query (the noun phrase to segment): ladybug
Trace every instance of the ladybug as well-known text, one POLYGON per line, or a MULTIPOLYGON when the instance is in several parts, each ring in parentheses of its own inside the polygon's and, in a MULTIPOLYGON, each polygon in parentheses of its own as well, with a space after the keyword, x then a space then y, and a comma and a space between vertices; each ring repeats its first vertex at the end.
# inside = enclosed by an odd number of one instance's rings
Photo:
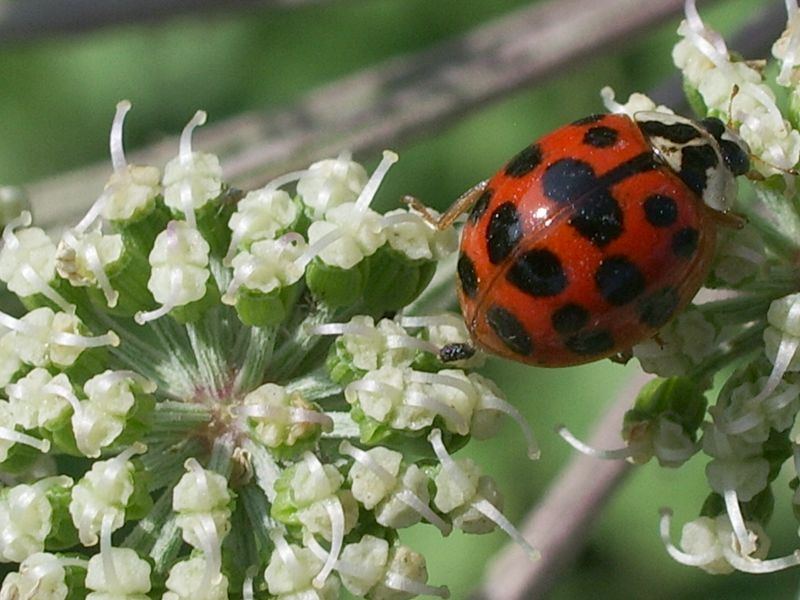
MULTIPOLYGON (((736 177, 749 171, 749 151, 744 143, 716 117, 695 121, 677 115, 655 112, 603 114, 586 117, 558 129, 523 149, 490 179, 469 190, 436 224, 441 227, 451 224, 457 216, 471 208, 462 233, 457 267, 459 303, 475 346, 520 362, 547 367, 573 366, 629 352, 632 346, 653 336, 692 300, 708 274, 713 256, 718 224, 743 226, 743 219, 727 211, 735 196, 736 177)), ((442 360, 462 359, 459 349, 444 348, 442 360)))

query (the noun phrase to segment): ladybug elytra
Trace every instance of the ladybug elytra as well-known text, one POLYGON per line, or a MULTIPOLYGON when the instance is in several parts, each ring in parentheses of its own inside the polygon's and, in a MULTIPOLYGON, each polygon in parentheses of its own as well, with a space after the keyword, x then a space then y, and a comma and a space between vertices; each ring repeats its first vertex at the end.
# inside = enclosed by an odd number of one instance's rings
POLYGON ((438 222, 444 227, 472 206, 462 233, 457 269, 461 309, 475 345, 498 355, 529 364, 552 367, 576 365, 615 355, 654 335, 692 300, 708 274, 713 256, 718 224, 742 223, 728 211, 735 194, 735 178, 749 170, 748 147, 716 117, 698 122, 672 114, 645 111, 631 117, 621 114, 594 115, 574 122, 549 134, 522 150, 495 175, 466 193, 438 222))

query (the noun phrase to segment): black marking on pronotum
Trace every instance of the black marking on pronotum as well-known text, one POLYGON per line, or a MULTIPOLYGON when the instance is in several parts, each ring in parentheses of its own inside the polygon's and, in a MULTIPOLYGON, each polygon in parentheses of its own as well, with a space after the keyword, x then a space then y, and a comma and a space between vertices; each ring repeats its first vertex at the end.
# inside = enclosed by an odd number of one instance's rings
POLYGON ((641 121, 638 123, 641 130, 647 135, 651 137, 660 137, 678 144, 684 144, 690 141, 701 137, 702 135, 698 128, 690 124, 677 122, 676 123, 668 124, 655 120, 649 121, 641 121))
POLYGON ((490 188, 486 188, 480 195, 473 206, 468 218, 469 222, 473 225, 477 224, 480 219, 483 215, 488 207, 488 206, 495 191, 490 188))
POLYGON ((523 177, 535 169, 542 162, 542 152, 539 144, 532 144, 521 151, 506 165, 505 170, 506 175, 517 178, 523 177))
POLYGON ((499 264, 512 252, 523 236, 522 226, 517 208, 513 202, 505 202, 496 208, 492 214, 487 228, 486 237, 488 255, 492 264, 499 264))
POLYGON ((527 251, 516 258, 506 274, 506 279, 519 289, 529 295, 536 297, 547 297, 557 295, 567 287, 567 276, 557 255, 546 249, 540 248, 527 251))
POLYGON ((718 165, 718 156, 715 150, 709 145, 699 145, 697 146, 688 146, 682 149, 681 156, 681 165, 678 174, 687 186, 697 194, 701 196, 707 185, 708 170, 718 165))
POLYGON ((530 355, 533 351, 533 342, 520 321, 508 310, 498 305, 493 305, 486 311, 486 322, 498 336, 505 346, 515 353, 522 355, 530 355))
POLYGON ((623 256, 612 256, 603 260, 595 273, 595 282, 603 298, 612 305, 623 305, 635 299, 645 289, 645 278, 637 266, 623 256))
POLYGON ((461 253, 457 263, 457 272, 461 284, 461 288, 466 296, 473 299, 478 293, 478 279, 473 262, 465 253, 461 253))

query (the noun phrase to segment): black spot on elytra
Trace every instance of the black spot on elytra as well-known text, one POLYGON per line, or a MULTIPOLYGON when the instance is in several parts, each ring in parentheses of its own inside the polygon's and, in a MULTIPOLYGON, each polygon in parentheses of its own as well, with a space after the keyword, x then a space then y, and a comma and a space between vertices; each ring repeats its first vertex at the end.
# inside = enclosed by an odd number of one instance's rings
POLYGON ((671 287, 667 287, 657 291, 642 299, 639 305, 640 320, 645 324, 653 328, 660 328, 670 320, 674 313, 679 301, 679 296, 677 290, 671 287))
POLYGON ((565 342, 566 347, 574 353, 582 355, 593 355, 603 353, 611 350, 614 346, 614 341, 610 331, 599 329, 593 330, 585 331, 569 337, 565 342))
POLYGON ((569 224, 573 227, 584 237, 599 247, 603 247, 621 235, 623 231, 623 213, 618 203, 605 188, 600 188, 591 193, 579 203, 574 214, 569 220, 569 224))
POLYGON ((699 195, 702 195, 707 185, 707 180, 708 170, 718 165, 718 155, 710 145, 701 145, 699 146, 687 146, 682 150, 680 171, 678 173, 679 177, 686 183, 689 188, 699 195))
POLYGON ((612 256, 603 260, 595 273, 595 282, 601 294, 606 301, 614 305, 623 305, 635 299, 645 288, 645 279, 639 268, 623 256, 612 256))
POLYGON ((562 306, 554 312, 551 317, 551 323, 556 332, 562 335, 570 335, 575 333, 586 325, 589 319, 589 314, 588 310, 577 304, 569 303, 562 306))
POLYGON ((506 274, 506 279, 523 292, 535 297, 545 297, 557 295, 567 287, 567 277, 564 271, 560 259, 552 252, 545 249, 532 249, 517 257, 506 274))
POLYGON ((522 238, 523 233, 519 215, 516 206, 511 202, 504 202, 495 209, 491 216, 487 229, 486 236, 488 255, 492 264, 499 264, 510 254, 522 238))
POLYGON ((565 158, 555 162, 546 169, 542 178, 542 182, 544 193, 547 197, 557 202, 568 202, 581 197, 597 188, 600 184, 591 165, 586 162, 577 159, 565 158))
POLYGON ((695 253, 699 239, 699 231, 689 226, 678 231, 673 235, 671 247, 674 254, 681 258, 689 258, 695 253))
POLYGON ((668 124, 658 121, 644 121, 639 123, 640 128, 647 136, 654 137, 660 137, 678 144, 684 144, 701 136, 700 131, 695 127, 686 123, 676 123, 668 124))
POLYGON ((478 289, 478 279, 473 262, 465 253, 460 254, 457 264, 457 271, 463 292, 468 297, 473 298, 477 295, 478 289))
POLYGON ((511 160, 505 167, 505 174, 516 178, 523 177, 535 169, 542 162, 542 154, 541 149, 538 144, 532 144, 524 149, 515 156, 511 160))
POLYGON ((644 206, 645 216, 648 222, 655 227, 663 228, 668 227, 676 222, 678 215, 678 208, 675 200, 669 196, 658 194, 652 194, 645 199, 644 206))
POLYGON ((577 126, 585 125, 594 123, 604 118, 606 116, 603 114, 592 114, 574 121, 570 124, 577 126))
POLYGON ((590 146, 598 148, 606 148, 614 145, 618 138, 618 131, 610 127, 600 125, 589 128, 584 135, 583 143, 590 146))
POLYGON ((493 189, 486 188, 478 198, 472 208, 469 214, 468 220, 472 225, 476 225, 485 212, 489 204, 494 193, 493 189))
POLYGON ((486 311, 486 322, 508 348, 513 352, 523 355, 530 355, 533 351, 533 342, 518 319, 509 310, 497 305, 493 305, 486 311))

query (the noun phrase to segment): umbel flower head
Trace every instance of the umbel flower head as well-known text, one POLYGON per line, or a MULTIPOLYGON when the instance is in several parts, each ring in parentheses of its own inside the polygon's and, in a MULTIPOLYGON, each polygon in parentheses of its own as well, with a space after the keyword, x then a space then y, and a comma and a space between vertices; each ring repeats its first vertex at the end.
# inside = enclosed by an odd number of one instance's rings
MULTIPOLYGON (((800 155, 800 14, 795 0, 785 0, 788 14, 786 30, 771 48, 777 67, 770 70, 767 61, 746 61, 731 54, 721 36, 702 21, 693 0, 686 0, 686 17, 677 30, 681 38, 673 50, 674 61, 682 72, 687 96, 698 117, 715 116, 735 130, 751 151, 752 171, 733 210, 748 220, 744 228, 723 232, 705 293, 654 338, 633 349, 644 370, 661 376, 644 387, 624 420, 623 435, 628 447, 611 451, 588 448, 564 429, 561 434, 580 451, 609 458, 624 458, 641 463, 655 457, 662 466, 679 467, 696 454, 707 455, 706 474, 710 490, 697 518, 683 526, 679 549, 670 541, 670 510, 662 509, 661 534, 671 557, 711 573, 749 572, 762 573, 800 565, 800 549, 785 557, 768 558, 770 542, 766 529, 773 511, 776 492, 788 495, 796 515, 800 515, 800 432, 797 414, 800 409, 800 291, 797 274, 797 258, 800 254, 800 220, 797 167, 800 155), (789 486, 778 477, 784 466, 791 473, 789 486)), ((625 105, 615 102, 611 90, 603 90, 609 111, 630 112, 655 109, 655 103, 635 93, 625 105)))
MULTIPOLYGON (((369 207, 396 154, 387 151, 371 176, 346 154, 287 175, 246 194, 225 184, 217 157, 192 149, 192 131, 206 119, 199 111, 181 134, 178 156, 163 168, 127 164, 122 145, 122 125, 130 103, 119 103, 110 136, 113 175, 83 220, 54 241, 19 210, 6 221, 0 253, 0 278, 25 306, 18 314, 0 313, 0 560, 7 567, 0 600, 272 598, 286 600, 331 600, 346 590, 365 599, 400 600, 423 594, 448 597, 447 587, 428 585, 425 557, 398 541, 398 530, 423 522, 447 536, 453 528, 483 534, 499 526, 535 554, 501 512, 502 498, 492 478, 472 461, 451 456, 470 439, 493 437, 503 412, 522 422, 492 382, 470 371, 480 360, 444 365, 437 358, 440 346, 469 340, 462 320, 454 314, 418 315, 408 307, 427 287, 441 258, 455 251, 455 232, 439 230, 405 207, 382 215, 369 207)), ((527 427, 530 456, 538 453, 527 427)))

